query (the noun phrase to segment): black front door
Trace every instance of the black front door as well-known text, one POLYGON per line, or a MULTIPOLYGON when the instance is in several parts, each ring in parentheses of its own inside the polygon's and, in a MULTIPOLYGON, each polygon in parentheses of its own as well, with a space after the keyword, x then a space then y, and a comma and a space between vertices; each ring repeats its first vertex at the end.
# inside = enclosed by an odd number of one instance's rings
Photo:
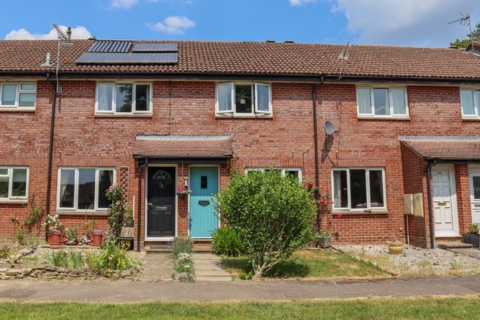
POLYGON ((147 237, 171 237, 175 236, 175 167, 148 167, 148 209, 147 232, 147 237))

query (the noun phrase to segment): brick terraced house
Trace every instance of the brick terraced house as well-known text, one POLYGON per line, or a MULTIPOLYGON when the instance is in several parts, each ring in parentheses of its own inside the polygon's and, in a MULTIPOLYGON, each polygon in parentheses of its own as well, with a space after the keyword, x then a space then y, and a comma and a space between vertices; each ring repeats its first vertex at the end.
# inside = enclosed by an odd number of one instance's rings
POLYGON ((380 244, 393 237, 420 247, 431 247, 437 241, 458 241, 473 220, 480 223, 480 56, 456 49, 367 46, 351 46, 347 56, 340 55, 344 46, 335 45, 258 42, 140 41, 87 39, 60 46, 60 62, 57 66, 57 41, 0 40, 0 241, 10 241, 17 226, 10 217, 26 218, 25 202, 35 196, 35 201, 44 198, 49 215, 58 214, 68 227, 95 219, 100 228, 106 226, 108 201, 103 191, 116 182, 135 213, 135 249, 140 250, 187 234, 198 240, 209 240, 218 223, 212 208, 211 195, 226 187, 232 165, 247 170, 262 170, 274 165, 284 173, 317 184, 322 191, 331 190, 333 203, 319 215, 322 229, 329 228, 334 234, 334 243, 380 244), (178 187, 193 190, 185 200, 177 196, 178 187), (326 134, 323 126, 327 120, 336 128, 326 134))

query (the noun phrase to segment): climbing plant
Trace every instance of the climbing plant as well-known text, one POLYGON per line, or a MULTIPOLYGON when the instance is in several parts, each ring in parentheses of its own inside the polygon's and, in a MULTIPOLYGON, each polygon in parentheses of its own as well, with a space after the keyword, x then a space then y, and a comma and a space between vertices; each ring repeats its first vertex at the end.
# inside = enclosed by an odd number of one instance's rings
POLYGON ((110 227, 111 231, 116 238, 120 237, 122 227, 126 208, 122 200, 122 195, 121 188, 117 184, 113 184, 115 185, 109 187, 106 191, 106 196, 111 202, 110 207, 109 205, 110 210, 108 220, 110 227))

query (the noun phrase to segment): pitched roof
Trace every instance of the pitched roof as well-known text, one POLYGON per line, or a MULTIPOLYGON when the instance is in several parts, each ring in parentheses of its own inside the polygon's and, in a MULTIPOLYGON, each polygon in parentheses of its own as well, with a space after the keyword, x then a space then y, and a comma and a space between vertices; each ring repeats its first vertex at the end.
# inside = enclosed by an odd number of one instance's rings
MULTIPOLYGON (((60 72, 127 73, 131 72, 164 73, 224 74, 292 75, 339 75, 342 60, 339 55, 344 45, 285 43, 192 41, 132 41, 135 43, 178 43, 178 64, 172 65, 83 65, 75 63, 93 44, 94 40, 73 40, 73 46, 61 48, 60 61, 60 72)), ((395 47, 354 45, 349 50, 348 60, 344 60, 343 72, 345 76, 383 76, 445 78, 480 78, 480 57, 463 51, 444 48, 395 47)), ((0 40, 0 72, 55 72, 55 65, 48 67, 39 66, 45 62, 46 53, 50 51, 52 63, 56 62, 57 40, 0 40)))
POLYGON ((233 154, 228 137, 219 136, 221 137, 210 136, 204 137, 200 136, 196 137, 182 136, 137 136, 133 156, 135 158, 232 158, 233 154))
POLYGON ((480 141, 459 141, 452 140, 448 141, 402 141, 405 145, 411 149, 417 154, 423 158, 453 160, 453 159, 474 160, 480 160, 480 141))

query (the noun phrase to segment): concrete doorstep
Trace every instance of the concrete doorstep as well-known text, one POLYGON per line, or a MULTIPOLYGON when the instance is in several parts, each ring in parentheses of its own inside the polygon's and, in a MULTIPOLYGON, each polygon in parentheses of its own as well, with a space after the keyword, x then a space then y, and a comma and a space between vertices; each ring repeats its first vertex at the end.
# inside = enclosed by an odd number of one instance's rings
POLYGON ((205 254, 193 254, 192 257, 194 264, 196 279, 196 281, 231 281, 232 279, 231 275, 225 271, 224 267, 221 263, 221 258, 215 255, 205 254))

